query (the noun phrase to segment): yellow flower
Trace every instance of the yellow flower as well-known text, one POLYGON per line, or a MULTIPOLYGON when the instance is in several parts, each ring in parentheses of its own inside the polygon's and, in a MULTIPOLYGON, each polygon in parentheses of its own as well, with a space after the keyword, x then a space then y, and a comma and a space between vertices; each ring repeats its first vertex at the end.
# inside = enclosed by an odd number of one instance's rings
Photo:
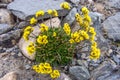
POLYGON ((53 37, 56 37, 56 32, 53 32, 53 37))
POLYGON ((87 21, 89 24, 91 21, 91 17, 88 15, 84 15, 84 21, 87 21))
POLYGON ((35 15, 36 18, 44 15, 44 11, 42 10, 38 11, 37 11, 35 15))
POLYGON ((48 74, 52 73, 52 68, 50 67, 45 69, 46 70, 46 74, 48 74))
POLYGON ((82 12, 84 15, 88 15, 89 14, 89 10, 85 7, 82 8, 82 12))
POLYGON ((75 42, 73 39, 70 39, 69 41, 71 44, 75 42))
POLYGON ((70 35, 71 31, 70 27, 68 23, 64 23, 64 27, 63 28, 66 34, 69 35, 70 35))
POLYGON ((46 12, 48 12, 48 14, 52 15, 53 11, 50 9, 46 12))
POLYGON ((30 55, 34 53, 36 49, 33 42, 29 42, 31 43, 27 46, 27 50, 30 55))
POLYGON ((31 32, 27 31, 23 33, 23 37, 25 41, 26 39, 26 42, 29 38, 28 37, 30 33, 31 32))
POLYGON ((56 17, 58 16, 58 14, 57 10, 54 9, 52 15, 56 17))
POLYGON ((48 31, 48 26, 42 23, 41 25, 40 23, 40 28, 41 26, 40 31, 45 32, 43 31, 48 31))
POLYGON ((60 4, 60 7, 68 10, 70 9, 70 6, 68 2, 64 2, 60 4))
POLYGON ((28 31, 31 32, 35 29, 34 28, 30 26, 27 26, 24 30, 24 32, 28 31))
POLYGON ((95 51, 91 51, 90 55, 90 59, 98 59, 100 56, 100 49, 96 49, 95 51))
POLYGON ((30 24, 36 24, 37 22, 37 18, 36 20, 33 16, 30 20, 30 24))
POLYGON ((60 72, 57 70, 52 70, 54 71, 50 74, 51 78, 58 78, 60 76, 60 72))
POLYGON ((39 44, 47 44, 48 43, 47 36, 45 35, 41 36, 38 36, 37 41, 39 44))
POLYGON ((49 63, 45 62, 44 65, 45 68, 50 68, 51 67, 49 63))

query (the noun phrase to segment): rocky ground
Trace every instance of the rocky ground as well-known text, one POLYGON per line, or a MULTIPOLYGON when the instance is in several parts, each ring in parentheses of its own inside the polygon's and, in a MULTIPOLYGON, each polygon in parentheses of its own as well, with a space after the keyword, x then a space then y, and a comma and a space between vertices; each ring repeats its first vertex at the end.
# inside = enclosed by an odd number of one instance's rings
MULTIPOLYGON (((33 57, 27 55, 24 49, 27 44, 21 37, 24 27, 28 25, 28 21, 31 16, 37 11, 41 9, 45 11, 46 13, 47 9, 57 9, 60 15, 59 14, 59 18, 53 18, 52 21, 53 25, 59 25, 60 21, 60 17, 62 16, 64 17, 63 22, 67 22, 72 25, 73 31, 78 27, 74 24, 74 19, 75 21, 74 15, 76 12, 80 12, 81 7, 83 6, 87 6, 90 11, 90 15, 92 19, 93 23, 92 23, 96 30, 97 34, 96 41, 98 41, 99 46, 101 50, 101 55, 100 59, 96 61, 92 61, 89 59, 87 54, 77 52, 76 59, 73 59, 72 64, 68 70, 65 66, 65 72, 67 71, 67 74, 63 73, 61 73, 61 77, 56 80, 120 80, 120 22, 120 0, 66 0, 75 8, 72 8, 69 12, 61 9, 59 6, 60 3, 64 1, 65 0, 51 0, 47 1, 37 0, 36 1, 32 0, 0 0, 0 80, 47 80, 49 79, 45 76, 39 75, 34 72, 31 68, 31 67, 34 63, 35 62, 29 60, 29 59, 33 59, 33 57), (44 5, 40 5, 41 2, 44 5)), ((49 21, 47 13, 43 18, 45 23, 49 25, 49 21)), ((38 33, 36 28, 34 29, 36 29, 35 33, 38 33)))

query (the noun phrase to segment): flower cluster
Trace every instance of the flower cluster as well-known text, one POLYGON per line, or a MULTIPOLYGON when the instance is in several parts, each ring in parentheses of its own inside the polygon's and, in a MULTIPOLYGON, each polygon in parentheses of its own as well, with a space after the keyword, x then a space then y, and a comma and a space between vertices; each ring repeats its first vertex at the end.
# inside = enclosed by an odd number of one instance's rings
POLYGON ((45 35, 41 36, 40 34, 37 39, 37 42, 40 44, 47 44, 48 42, 47 36, 45 35))
POLYGON ((48 26, 42 23, 43 24, 38 25, 40 26, 40 30, 41 32, 48 31, 48 26))
POLYGON ((40 17, 44 15, 44 11, 42 10, 38 11, 37 11, 35 15, 36 18, 40 17))
POLYGON ((32 69, 33 67, 33 71, 34 70, 38 73, 44 74, 48 74, 52 77, 50 78, 58 78, 60 76, 60 72, 57 70, 53 70, 49 63, 45 62, 46 63, 41 63, 38 65, 33 65, 32 69))
POLYGON ((27 40, 30 38, 28 37, 30 34, 34 29, 33 27, 29 26, 27 26, 24 30, 23 37, 26 41, 27 40))
POLYGON ((53 10, 49 9, 47 12, 49 13, 47 14, 57 17, 58 15, 57 9, 56 11, 55 9, 53 10))
POLYGON ((70 27, 68 23, 64 23, 64 27, 63 28, 66 34, 69 35, 70 35, 71 31, 70 27))
POLYGON ((97 48, 97 43, 94 41, 93 41, 91 46, 90 59, 99 59, 100 55, 100 50, 101 49, 97 48))
POLYGON ((70 6, 68 2, 65 2, 61 3, 60 7, 61 5, 61 8, 69 10, 70 8, 70 6))
POLYGON ((34 53, 36 49, 33 42, 29 42, 31 43, 27 46, 27 50, 30 55, 34 53))

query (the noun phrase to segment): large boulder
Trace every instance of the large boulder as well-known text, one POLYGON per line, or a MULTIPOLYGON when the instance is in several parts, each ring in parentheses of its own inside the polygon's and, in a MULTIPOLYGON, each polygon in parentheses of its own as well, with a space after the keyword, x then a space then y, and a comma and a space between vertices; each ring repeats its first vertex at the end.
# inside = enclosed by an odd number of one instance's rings
MULTIPOLYGON (((43 11, 47 12, 48 9, 56 9, 58 11, 59 15, 60 16, 64 16, 69 12, 66 10, 64 10, 60 8, 60 4, 65 1, 63 0, 45 0, 47 1, 41 0, 16 0, 14 1, 7 6, 8 9, 12 11, 14 15, 23 20, 25 20, 29 18, 35 14, 37 12, 35 11, 41 10, 45 10, 43 11)), ((45 16, 41 18, 47 18, 50 16, 47 14, 45 14, 45 16)))
POLYGON ((119 9, 120 9, 120 0, 108 0, 108 2, 109 6, 119 9))
POLYGON ((120 41, 120 12, 117 13, 113 16, 110 17, 103 22, 103 27, 107 33, 108 38, 109 38, 115 41, 120 41))

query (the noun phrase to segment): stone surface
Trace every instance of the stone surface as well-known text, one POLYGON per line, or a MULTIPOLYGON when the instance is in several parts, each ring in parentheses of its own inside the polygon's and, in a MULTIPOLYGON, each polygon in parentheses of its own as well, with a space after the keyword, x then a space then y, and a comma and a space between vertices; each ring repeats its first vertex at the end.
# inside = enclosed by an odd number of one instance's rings
POLYGON ((116 13, 115 15, 110 17, 103 22, 103 27, 107 33, 108 38, 113 40, 114 41, 120 41, 120 22, 119 24, 120 20, 120 12, 116 13))
POLYGON ((11 72, 7 73, 4 77, 0 78, 0 80, 17 80, 17 73, 15 72, 11 72))
POLYGON ((0 23, 4 24, 2 23, 9 24, 13 24, 14 22, 13 15, 12 17, 11 12, 6 9, 0 9, 0 23))
POLYGON ((16 29, 18 30, 13 30, 7 33, 3 34, 0 35, 0 45, 3 46, 8 47, 12 46, 12 40, 18 40, 20 38, 22 30, 20 29, 16 29))
MULTIPOLYGON (((15 0, 6 7, 10 10, 11 10, 14 15, 23 20, 25 20, 29 18, 35 14, 37 12, 35 11, 41 10, 45 10, 43 11, 47 12, 48 9, 54 9, 58 10, 59 16, 64 16, 69 12, 66 10, 64 10, 60 8, 60 4, 65 1, 63 0, 46 0, 48 1, 40 0, 15 0)), ((41 18, 47 18, 50 16, 47 14, 45 14, 45 16, 41 18)))
POLYGON ((0 34, 2 34, 10 30, 11 29, 13 28, 7 24, 0 24, 0 34))
POLYGON ((56 80, 71 80, 69 76, 68 77, 65 73, 61 73, 59 78, 56 80))
POLYGON ((120 9, 120 0, 108 0, 109 6, 119 9, 120 9))
POLYGON ((72 24, 75 20, 75 14, 77 13, 77 9, 75 8, 74 7, 64 19, 63 18, 62 24, 67 23, 69 23, 71 26, 72 24))
POLYGON ((90 77, 89 71, 87 70, 88 69, 83 66, 72 66, 71 68, 70 66, 69 72, 73 77, 74 79, 72 80, 88 80, 90 77))
MULTIPOLYGON (((19 47, 23 54, 25 56, 31 60, 34 60, 35 56, 35 53, 31 55, 29 55, 26 49, 26 48, 32 40, 32 42, 33 42, 37 41, 33 38, 29 38, 29 41, 25 41, 22 37, 19 42, 19 47)), ((51 21, 51 25, 54 27, 59 27, 60 26, 60 22, 59 18, 52 18, 51 21)), ((39 29, 38 25, 37 27, 36 25, 34 28, 33 34, 37 35, 38 36, 40 32, 39 29)), ((50 19, 44 22, 42 23, 44 23, 48 26, 50 27, 50 19)), ((31 35, 32 35, 32 34, 31 33, 31 35)))
POLYGON ((106 61, 104 62, 97 68, 91 72, 91 80, 120 80, 120 74, 119 76, 120 72, 120 69, 116 67, 115 63, 114 63, 110 61, 106 61))

